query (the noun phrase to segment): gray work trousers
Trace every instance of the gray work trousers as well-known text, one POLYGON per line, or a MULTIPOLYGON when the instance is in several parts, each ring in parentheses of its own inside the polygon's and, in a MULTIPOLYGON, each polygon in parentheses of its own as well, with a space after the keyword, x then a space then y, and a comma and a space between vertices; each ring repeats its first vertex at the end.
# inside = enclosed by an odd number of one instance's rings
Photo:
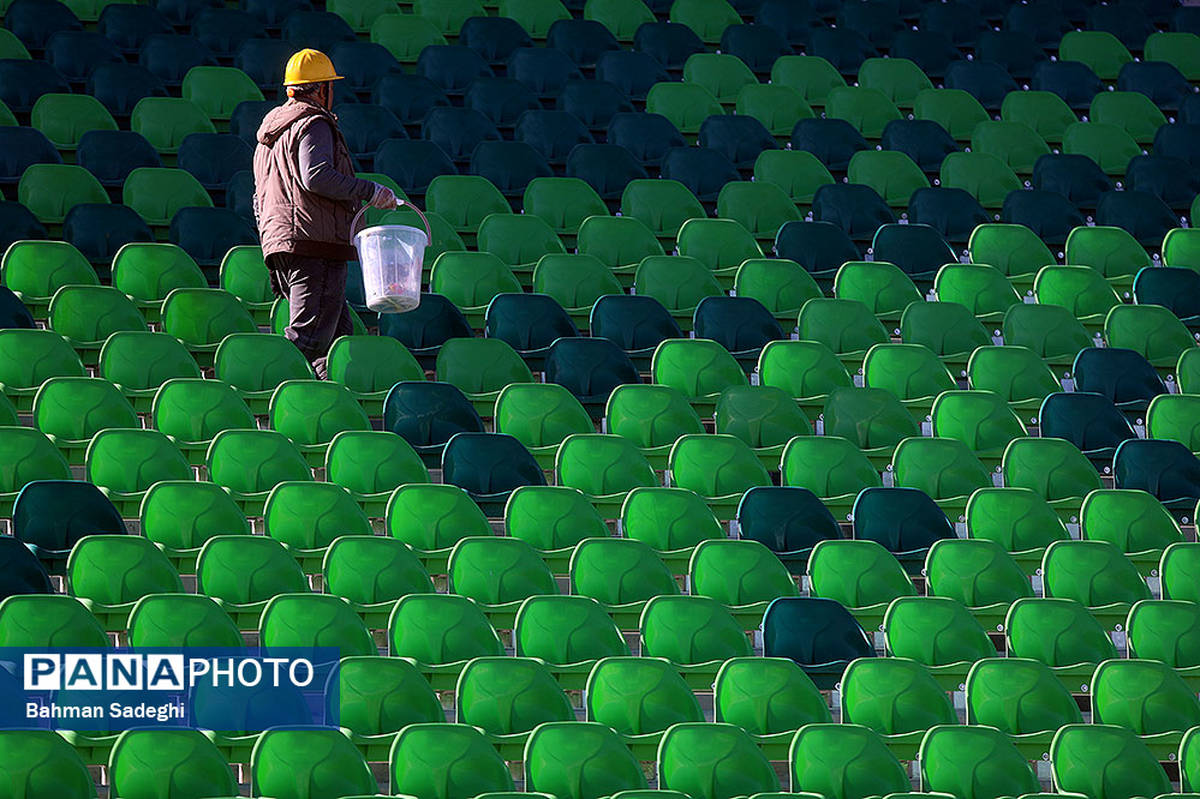
POLYGON ((345 299, 347 262, 285 253, 276 253, 269 256, 267 264, 273 292, 288 299, 290 316, 284 335, 292 341, 313 367, 318 378, 326 379, 326 357, 332 343, 337 337, 353 333, 350 311, 345 299))

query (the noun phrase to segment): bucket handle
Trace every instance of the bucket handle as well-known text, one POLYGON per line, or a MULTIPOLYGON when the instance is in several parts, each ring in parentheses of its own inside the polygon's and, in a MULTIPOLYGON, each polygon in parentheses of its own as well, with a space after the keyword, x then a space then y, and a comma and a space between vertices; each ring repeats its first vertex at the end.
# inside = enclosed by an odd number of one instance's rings
MULTIPOLYGON (((432 232, 427 218, 423 212, 414 204, 405 199, 397 198, 397 209, 406 205, 416 212, 423 224, 427 235, 427 243, 432 244, 432 232)), ((352 239, 357 232, 357 229, 363 216, 371 206, 369 205, 363 205, 353 218, 350 228, 350 236, 352 239)))

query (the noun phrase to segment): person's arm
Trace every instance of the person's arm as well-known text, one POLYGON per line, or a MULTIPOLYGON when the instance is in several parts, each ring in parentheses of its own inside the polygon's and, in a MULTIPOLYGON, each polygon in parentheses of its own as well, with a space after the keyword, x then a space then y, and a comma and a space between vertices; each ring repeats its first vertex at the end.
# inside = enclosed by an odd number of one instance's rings
POLYGON ((306 127, 299 140, 299 172, 301 183, 305 190, 335 200, 370 201, 376 192, 376 184, 338 171, 334 165, 333 133, 328 122, 318 119, 306 127))

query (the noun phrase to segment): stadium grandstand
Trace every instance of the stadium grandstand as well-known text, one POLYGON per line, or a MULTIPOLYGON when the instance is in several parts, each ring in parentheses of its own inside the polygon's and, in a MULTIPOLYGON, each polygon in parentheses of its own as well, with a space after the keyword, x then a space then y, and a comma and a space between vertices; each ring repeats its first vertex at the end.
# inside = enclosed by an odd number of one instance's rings
MULTIPOLYGON (((334 647, 340 652, 335 723, 297 728, 0 729, 0 799, 361 799, 378 795, 433 799, 935 799, 1200 797, 1200 230, 1200 6, 1163 0, 186 0, 0 0, 0 527, 0 648, 334 647), (431 230, 418 308, 399 315, 368 310, 358 266, 350 267, 354 333, 334 341, 324 381, 284 333, 289 307, 272 293, 252 211, 255 136, 265 114, 284 100, 283 65, 301 47, 327 52, 339 73, 333 107, 360 174, 426 211, 431 230)), ((412 208, 368 211, 368 225, 420 225, 412 208)), ((13 676, 0 668, 0 707, 13 676)))

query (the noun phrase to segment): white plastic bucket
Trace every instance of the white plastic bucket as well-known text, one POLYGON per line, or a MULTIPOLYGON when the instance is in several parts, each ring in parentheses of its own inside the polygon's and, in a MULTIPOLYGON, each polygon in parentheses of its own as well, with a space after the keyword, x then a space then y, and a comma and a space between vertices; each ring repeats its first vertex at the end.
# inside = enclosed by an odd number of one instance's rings
MULTIPOLYGON (((426 231, 404 225, 380 225, 367 228, 354 234, 353 239, 362 271, 367 308, 378 312, 399 313, 412 310, 419 305, 424 252, 432 236, 426 231)), ((356 228, 362 210, 351 225, 356 228)), ((424 222, 424 215, 414 207, 424 222)))

